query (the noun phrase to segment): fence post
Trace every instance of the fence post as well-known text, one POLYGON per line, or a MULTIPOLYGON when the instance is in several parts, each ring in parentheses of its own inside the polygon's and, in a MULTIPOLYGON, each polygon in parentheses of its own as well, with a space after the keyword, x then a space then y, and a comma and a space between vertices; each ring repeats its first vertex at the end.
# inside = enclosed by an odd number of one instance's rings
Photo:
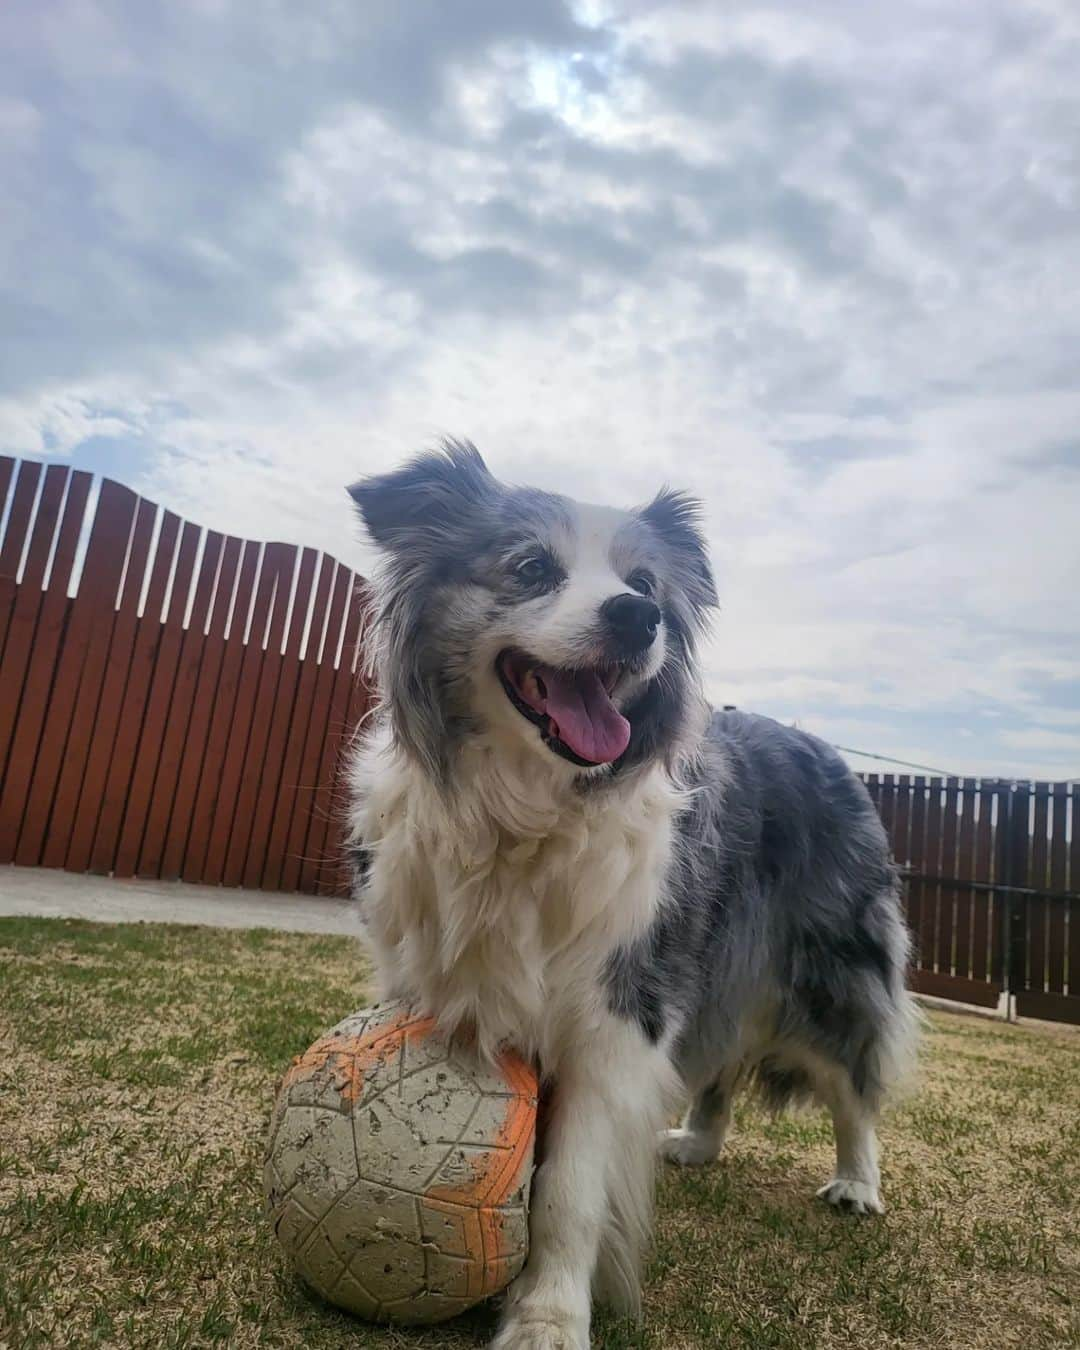
MULTIPOLYGON (((1003 798, 1006 808, 1003 832, 1002 883, 1010 887, 1026 887, 1028 883, 1030 836, 1029 829, 1030 785, 1024 781, 1011 784, 1003 798)), ((1009 998, 1011 1020, 1016 1018, 1016 998, 1027 988, 1027 897, 1009 890, 1006 894, 1005 969, 1005 985, 1009 998)))

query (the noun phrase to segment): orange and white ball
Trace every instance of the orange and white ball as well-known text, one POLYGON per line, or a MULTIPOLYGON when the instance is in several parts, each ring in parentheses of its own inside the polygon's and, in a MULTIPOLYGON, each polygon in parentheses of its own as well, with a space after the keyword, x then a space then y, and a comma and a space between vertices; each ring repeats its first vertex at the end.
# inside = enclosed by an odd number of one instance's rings
POLYGON ((377 1006, 344 1019, 295 1061, 282 1081, 272 1119, 264 1172, 265 1199, 277 1236, 302 1278, 327 1300, 367 1320, 423 1324, 445 1320, 503 1289, 523 1267, 528 1247, 528 1205, 536 1127, 537 1081, 533 1069, 509 1054, 491 1071, 437 1032, 433 1023, 397 1003, 377 1006))

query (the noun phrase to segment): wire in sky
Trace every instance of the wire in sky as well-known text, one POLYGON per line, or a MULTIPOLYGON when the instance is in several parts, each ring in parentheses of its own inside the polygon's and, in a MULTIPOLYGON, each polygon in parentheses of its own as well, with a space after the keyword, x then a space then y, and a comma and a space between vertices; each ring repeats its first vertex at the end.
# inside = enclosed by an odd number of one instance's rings
MULTIPOLYGON (((914 762, 875 752, 869 752, 829 742, 833 748, 845 753, 905 767, 921 770, 943 778, 956 777, 964 777, 964 775, 955 775, 944 769, 914 762)), ((1080 777, 1070 777, 1056 781, 1072 784, 1080 783, 1080 777)), ((735 711, 736 704, 724 704, 724 711, 735 711)), ((984 775, 967 775, 978 777, 986 779, 984 775)), ((1030 781, 1013 779, 1007 781, 1030 781)))
POLYGON ((944 777, 956 776, 943 769, 908 761, 891 756, 859 750, 834 743, 834 748, 846 753, 858 755, 862 757, 920 770, 944 777))

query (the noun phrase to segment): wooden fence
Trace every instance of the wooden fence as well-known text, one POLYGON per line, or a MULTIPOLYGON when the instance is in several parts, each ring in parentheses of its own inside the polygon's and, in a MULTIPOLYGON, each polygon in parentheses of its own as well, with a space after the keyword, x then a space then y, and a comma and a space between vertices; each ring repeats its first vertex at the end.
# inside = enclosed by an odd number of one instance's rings
MULTIPOLYGON (((357 662, 363 583, 354 573, 316 549, 253 542, 201 529, 108 479, 97 484, 87 473, 0 457, 0 861, 102 873, 314 893, 343 891, 341 749, 370 702, 357 662)), ((865 774, 906 878, 907 914, 916 944, 912 984, 920 991, 993 1007, 1009 991, 1020 1014, 1080 1022, 1080 785, 865 774)))
POLYGON ((908 922, 916 945, 912 985, 921 992, 993 1007, 1005 991, 1015 997, 1017 1014, 1080 1024, 1080 784, 863 774, 890 836, 895 858, 904 871, 908 922))
POLYGON ((254 542, 201 529, 116 483, 64 467, 0 457, 0 860, 76 871, 330 894, 343 888, 338 779, 343 741, 367 708, 368 694, 356 666, 362 582, 352 571, 316 549, 254 542))

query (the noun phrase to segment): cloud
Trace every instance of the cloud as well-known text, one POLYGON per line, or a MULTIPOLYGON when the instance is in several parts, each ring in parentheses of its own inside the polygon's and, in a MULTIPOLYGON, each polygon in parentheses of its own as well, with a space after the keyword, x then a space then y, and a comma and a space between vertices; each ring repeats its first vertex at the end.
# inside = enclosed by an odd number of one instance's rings
POLYGON ((496 3, 251 8, 229 0, 163 9, 125 0, 63 0, 51 6, 15 5, 0 39, 10 80, 0 111, 2 157, 0 431, 4 449, 103 466, 214 527, 320 544, 363 564, 341 485, 447 432, 473 436, 504 476, 610 502, 644 501, 665 478, 704 496, 725 609, 704 661, 713 695, 816 724, 848 743, 862 729, 880 751, 1047 775, 1078 773, 1062 729, 1076 709, 1080 660, 1075 621, 1080 483, 1075 372, 1080 351, 1080 156, 1075 141, 1080 20, 1066 0, 990 0, 976 15, 958 0, 932 0, 898 11, 844 0, 724 8, 700 3, 496 3))

